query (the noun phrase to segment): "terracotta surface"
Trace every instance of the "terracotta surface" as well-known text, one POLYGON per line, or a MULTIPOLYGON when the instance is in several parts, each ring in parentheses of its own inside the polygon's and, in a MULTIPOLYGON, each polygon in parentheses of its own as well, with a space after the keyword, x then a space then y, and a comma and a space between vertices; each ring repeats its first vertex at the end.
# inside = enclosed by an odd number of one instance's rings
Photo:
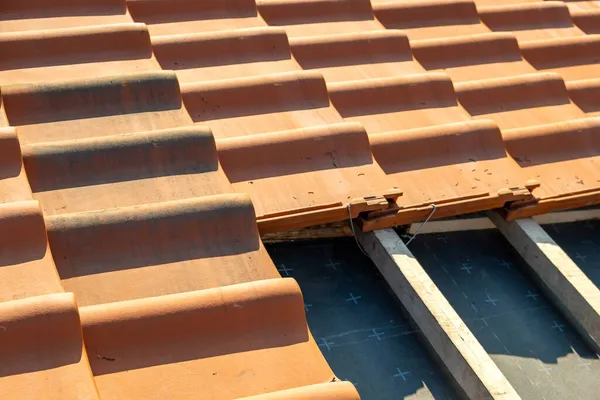
POLYGON ((589 1, 461 0, 372 0, 331 0, 128 0, 6 0, 0 6, 0 334, 7 346, 0 346, 0 397, 14 399, 186 399, 359 399, 353 384, 336 379, 307 328, 302 296, 294 280, 282 279, 262 244, 259 234, 357 218, 365 231, 425 220, 437 205, 433 219, 501 207, 509 219, 600 203, 600 72, 598 64, 600 2, 589 1))
POLYGON ((432 39, 414 40, 410 43, 415 57, 424 68, 430 71, 444 71, 456 82, 503 77, 532 73, 536 71, 522 56, 516 37, 511 33, 483 33, 474 35, 432 39))
POLYGON ((124 0, 55 0, 51 1, 43 0, 4 0, 0 6, 0 32, 15 32, 31 30, 37 31, 41 30, 111 24, 132 22, 124 0))
POLYGON ((4 104, 9 123, 17 128, 21 145, 44 142, 87 138, 180 127, 191 124, 191 119, 182 104, 178 81, 174 73, 167 71, 151 72, 90 79, 62 81, 55 83, 21 84, 3 86, 4 104))
POLYGON ((588 34, 596 34, 600 33, 600 8, 579 9, 575 9, 572 7, 570 7, 570 12, 573 20, 576 25, 583 31, 588 34))
POLYGON ((279 276, 263 247, 258 235, 252 203, 246 195, 230 194, 104 210, 93 212, 55 215, 46 218, 49 240, 64 287, 76 294, 80 305, 96 304, 191 291, 256 280, 274 278, 279 276))
POLYGON ((0 127, 0 204, 15 201, 32 199, 31 189, 25 172, 21 156, 21 151, 19 141, 16 134, 16 129, 9 127, 0 127))
POLYGON ((290 39, 290 43, 294 56, 305 70, 314 69, 323 74, 327 82, 331 82, 413 74, 425 71, 420 65, 414 61, 409 42, 407 37, 403 32, 395 30, 378 30, 344 34, 333 34, 322 36, 299 37, 290 39))
POLYGON ((301 36, 321 36, 345 33, 352 33, 382 29, 382 25, 375 19, 369 0, 256 0, 260 14, 269 25, 283 27, 291 38, 301 36))
POLYGON ((233 399, 332 381, 334 376, 310 334, 306 325, 303 299, 297 284, 292 279, 274 279, 200 291, 81 308, 82 323, 87 351, 91 356, 91 365, 100 394, 104 400, 130 398, 158 399, 171 398, 195 398, 201 392, 203 397, 214 399, 233 399))
POLYGON ((0 305, 5 301, 21 299, 29 297, 59 292, 63 291, 48 244, 43 216, 39 204, 35 201, 17 201, 0 205, 0 305))
POLYGON ((456 91, 461 104, 474 118, 493 119, 501 129, 510 129, 521 128, 558 122, 585 117, 585 113, 570 100, 563 80, 558 74, 549 72, 517 76, 513 77, 474 81, 459 83, 455 85, 456 91))
POLYGON ((182 86, 184 101, 194 119, 210 127, 215 136, 224 170, 236 190, 250 193, 256 205, 261 232, 301 227, 350 218, 347 206, 351 202, 351 216, 363 211, 388 207, 385 198, 396 198, 400 191, 384 179, 382 171, 372 159, 367 137, 360 127, 344 125, 341 117, 330 103, 323 75, 313 72, 294 72, 266 75, 257 77, 192 83, 182 86))
POLYGON ((0 377, 0 397, 4 399, 17 399, 30 400, 45 399, 100 400, 90 369, 82 338, 79 314, 73 293, 61 293, 27 298, 19 300, 0 302, 0 320, 2 343, 0 347, 0 377))
POLYGON ((127 7, 136 21, 148 24, 152 36, 167 35, 216 31, 227 29, 235 29, 267 26, 258 13, 254 0, 220 0, 216 1, 198 0, 127 0, 127 7))
POLYGON ((524 56, 537 70, 557 72, 567 81, 594 78, 600 78, 600 35, 586 35, 582 36, 525 42, 521 44, 521 50, 524 56))
POLYGON ((350 382, 336 382, 312 385, 300 388, 281 391, 258 396, 245 397, 238 400, 257 400, 261 399, 268 400, 310 400, 314 399, 333 400, 351 400, 360 399, 354 387, 350 382))
POLYGON ((546 1, 544 2, 538 2, 481 7, 478 7, 478 12, 481 19, 492 31, 509 31, 514 33, 519 40, 535 40, 575 36, 585 34, 572 22, 568 7, 561 1, 546 1))
POLYGON ((596 204, 600 201, 600 145, 600 118, 584 118, 526 128, 506 130, 503 135, 508 151, 521 166, 526 175, 541 182, 541 186, 535 192, 540 202, 524 208, 509 208, 507 214, 510 219, 529 216, 556 209, 579 207, 596 204))
POLYGON ((475 3, 468 0, 413 0, 409 1, 393 0, 372 0, 373 10, 378 20, 388 29, 401 29, 412 40, 440 38, 468 35, 490 32, 489 28, 480 21, 475 3))
POLYGON ((140 72, 161 69, 153 56, 148 31, 144 24, 123 24, 92 26, 40 31, 13 32, 0 34, 0 84, 44 82, 77 78, 91 78, 133 72, 140 72))
POLYGON ((283 29, 269 27, 265 28, 254 28, 236 29, 203 33, 193 33, 159 36, 153 37, 152 42, 153 49, 163 69, 175 70, 180 82, 184 83, 208 80, 217 80, 300 70, 302 69, 293 58, 291 54, 288 39, 283 29))
POLYGON ((250 193, 256 208, 259 226, 262 233, 343 220, 357 217, 359 212, 387 208, 387 199, 396 199, 401 192, 398 186, 392 185, 372 156, 367 133, 359 123, 341 123, 315 127, 225 139, 218 142, 220 160, 236 191, 250 193))
POLYGON ((369 230, 426 218, 432 211, 431 203, 437 206, 435 217, 439 218, 467 210, 472 211, 503 206, 504 202, 529 199, 536 183, 526 180, 513 160, 506 155, 500 132, 494 123, 471 122, 469 114, 457 102, 452 83, 446 74, 431 73, 396 78, 386 78, 330 84, 329 89, 332 102, 346 120, 363 123, 369 135, 375 158, 395 185, 409 190, 386 211, 370 213, 363 223, 363 229, 369 230))
POLYGON ((598 101, 600 94, 600 78, 594 79, 571 81, 567 83, 567 87, 570 97, 573 101, 576 104, 589 116, 600 116, 600 104, 598 101))

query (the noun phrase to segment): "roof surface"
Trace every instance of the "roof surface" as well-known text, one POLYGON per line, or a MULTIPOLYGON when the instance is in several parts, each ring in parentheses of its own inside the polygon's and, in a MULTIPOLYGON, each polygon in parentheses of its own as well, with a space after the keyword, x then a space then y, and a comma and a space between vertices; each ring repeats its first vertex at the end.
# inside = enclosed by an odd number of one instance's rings
POLYGON ((363 231, 419 222, 429 217, 439 218, 499 208, 510 219, 600 203, 600 58, 600 1, 284 0, 4 0, 0 6, 0 333, 6 346, 0 346, 0 398, 101 399, 359 399, 354 385, 336 378, 308 329, 301 290, 293 279, 281 278, 259 235, 354 219, 363 231))

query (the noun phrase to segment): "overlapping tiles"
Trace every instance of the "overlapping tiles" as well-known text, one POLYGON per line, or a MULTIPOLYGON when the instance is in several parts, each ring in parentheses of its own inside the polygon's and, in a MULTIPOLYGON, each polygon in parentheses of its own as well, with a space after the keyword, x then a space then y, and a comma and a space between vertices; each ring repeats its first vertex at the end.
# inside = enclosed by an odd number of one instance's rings
POLYGON ((85 341, 98 389, 103 398, 186 396, 200 391, 216 398, 359 398, 352 384, 337 382, 306 327, 301 295, 296 284, 280 277, 260 242, 259 234, 360 217, 366 230, 423 220, 435 209, 435 218, 506 206, 508 219, 599 202, 598 159, 600 124, 595 100, 600 92, 598 60, 588 55, 598 40, 584 26, 588 16, 572 19, 564 3, 461 1, 375 1, 355 0, 258 0, 197 1, 185 0, 129 0, 127 8, 122 0, 58 1, 29 0, 4 4, 0 33, 2 101, 0 147, 0 224, 17 234, 0 238, 0 300, 2 324, 30 327, 42 322, 63 336, 51 349, 16 336, 5 374, 10 376, 9 389, 26 384, 45 391, 62 390, 63 397, 98 396, 87 364, 74 297, 62 289, 75 293, 81 310, 85 341), (23 355, 64 366, 25 364, 26 374, 14 369, 23 355), (287 337, 287 343, 273 342, 273 337, 287 337), (69 378, 82 384, 67 388, 69 378), (251 368, 253 375, 237 376, 251 368), (562 64, 552 61, 559 52, 562 64))

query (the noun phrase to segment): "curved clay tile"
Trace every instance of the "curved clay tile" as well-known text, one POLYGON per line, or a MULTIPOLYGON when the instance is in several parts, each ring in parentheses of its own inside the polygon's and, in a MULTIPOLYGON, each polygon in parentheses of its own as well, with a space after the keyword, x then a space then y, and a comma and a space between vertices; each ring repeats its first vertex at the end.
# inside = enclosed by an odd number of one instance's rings
POLYGON ((24 162, 35 198, 41 202, 47 215, 96 210, 183 199, 232 192, 232 188, 219 165, 214 139, 208 127, 192 126, 164 130, 41 143, 23 146, 24 162))
POLYGON ((89 212, 55 215, 46 218, 49 240, 64 288, 75 293, 81 305, 99 304, 196 290, 277 277, 278 273, 263 247, 258 234, 253 206, 246 194, 231 194, 125 207, 89 212))
POLYGON ((387 199, 395 199, 399 194, 399 189, 393 188, 372 156, 367 135, 363 127, 356 123, 341 123, 317 127, 224 139, 218 142, 219 156, 228 177, 236 191, 249 193, 257 210, 257 219, 261 233, 302 227, 348 219, 351 215, 354 219, 360 212, 387 207, 387 199))
POLYGON ((50 83, 24 84, 7 85, 3 87, 4 104, 9 123, 18 128, 21 145, 34 143, 87 138, 178 127, 192 124, 192 122, 182 103, 178 81, 174 72, 166 71, 156 71, 99 78, 62 81, 50 83))
POLYGON ((131 398, 155 399, 200 397, 215 399, 231 399, 330 382, 335 378, 312 337, 306 324, 303 299, 297 284, 293 279, 272 279, 212 289, 80 308, 86 347, 91 359, 91 365, 100 394, 104 400, 131 398))
POLYGON ((539 201, 527 207, 520 208, 512 207, 508 209, 508 217, 512 219, 545 213, 553 210, 586 206, 600 202, 600 122, 600 117, 570 120, 546 125, 504 131, 503 135, 508 151, 521 166, 525 174, 540 180, 541 186, 536 192, 539 201))
POLYGON ((538 2, 502 5, 496 5, 484 7, 478 7, 478 12, 481 19, 492 31, 509 31, 514 33, 520 41, 525 40, 533 40, 581 35, 585 34, 581 30, 574 25, 570 15, 568 7, 561 1, 538 2))
POLYGON ((0 348, 0 375, 1 379, 0 390, 0 398, 8 399, 35 400, 39 399, 74 400, 86 399, 100 400, 90 369, 81 334, 80 318, 73 294, 69 293, 61 293, 28 298, 0 303, 0 336, 3 344, 0 348))
POLYGON ((568 93, 573 102, 589 116, 600 116, 600 105, 598 101, 600 94, 600 78, 595 79, 587 79, 567 82, 567 87, 568 93))
POLYGON ((285 27, 287 34, 291 37, 316 35, 321 36, 332 34, 377 30, 383 28, 375 18, 369 0, 257 0, 257 5, 261 15, 269 25, 285 27))
POLYGON ((267 25, 258 13, 254 0, 128 0, 127 4, 133 18, 138 22, 143 22, 149 25, 150 32, 154 36, 204 32, 255 27, 263 27, 267 25))
POLYGON ((315 70, 322 73, 328 82, 403 75, 424 72, 422 67, 414 61, 408 39, 403 32, 392 30, 378 30, 344 34, 331 34, 324 36, 297 37, 289 40, 293 54, 303 68, 315 70))
POLYGON ((10 127, 0 127, 0 204, 14 201, 27 200, 32 199, 31 189, 23 166, 21 150, 15 129, 10 127))
POLYGON ((59 292, 63 291, 48 244, 43 216, 39 204, 35 201, 17 201, 0 205, 0 302, 59 292))
POLYGON ((506 203, 532 199, 530 190, 538 186, 537 182, 527 180, 516 162, 506 152, 500 131, 492 121, 468 121, 458 123, 369 135, 374 156, 392 182, 403 189, 404 195, 397 199, 396 209, 370 213, 363 221, 363 229, 370 230, 388 226, 405 224, 424 219, 432 212, 431 203, 436 205, 435 217, 438 218, 502 207, 506 203))
POLYGON ((458 103, 451 80, 444 73, 429 73, 410 76, 353 81, 329 84, 329 91, 332 102, 345 119, 362 123, 369 134, 375 158, 394 185, 399 187, 405 194, 396 200, 396 204, 387 210, 370 212, 363 220, 363 229, 370 230, 418 221, 427 217, 432 211, 431 203, 436 205, 436 218, 498 207, 509 201, 517 201, 531 198, 530 190, 537 185, 528 181, 511 158, 507 156, 498 127, 491 122, 480 124, 472 121, 469 115, 458 103))
POLYGON ((600 34, 600 8, 587 9, 583 10, 575 9, 570 5, 570 12, 574 23, 583 31, 588 34, 600 34))
POLYGON ((581 118, 586 115, 576 106, 570 100, 562 77, 555 73, 546 72, 510 77, 457 83, 455 86, 458 97, 462 106, 475 118, 493 119, 502 129, 512 129, 563 121, 575 118, 581 118))
POLYGON ((381 0, 372 0, 373 10, 378 20, 388 29, 400 29, 407 34, 411 40, 421 39, 444 38, 455 36, 468 35, 489 32, 489 28, 482 24, 477 13, 477 8, 472 0, 413 0, 409 1, 381 0))
POLYGON ((342 122, 342 119, 330 103, 324 78, 321 74, 314 72, 300 71, 245 78, 190 83, 182 85, 182 93, 185 104, 195 122, 201 122, 210 127, 217 141, 223 138, 286 130, 342 122))
POLYGON ((194 33, 153 37, 152 42, 153 49, 162 68, 176 70, 180 82, 187 83, 198 81, 237 78, 298 70, 302 69, 291 56, 287 35, 283 29, 270 27, 256 28, 238 29, 205 33, 194 33))
POLYGON ((556 38, 526 42, 522 42, 520 47, 524 57, 538 70, 557 72, 566 80, 578 80, 594 78, 600 78, 600 35, 586 35, 584 36, 578 36, 562 38, 556 38))
POLYGON ((495 32, 434 39, 414 40, 410 43, 416 59, 429 71, 442 71, 446 73, 456 82, 503 77, 537 72, 528 62, 523 59, 516 37, 511 33, 501 33, 495 32))
POLYGON ((32 31, 0 34, 0 84, 45 82, 76 78, 95 78, 125 73, 161 69, 153 56, 149 35, 145 24, 124 23, 111 25, 89 26, 41 31, 32 31))
POLYGON ((350 382, 340 381, 335 382, 319 384, 276 392, 267 394, 263 394, 258 396, 246 397, 236 400, 311 400, 315 399, 326 400, 359 400, 359 396, 353 385, 350 382))
POLYGON ((461 121, 470 119, 468 113, 458 104, 452 82, 445 73, 425 73, 398 77, 394 77, 370 79, 332 83, 328 85, 329 92, 332 103, 346 121, 355 121, 364 124, 369 134, 430 126, 461 121))
POLYGON ((42 30, 110 24, 133 22, 126 8, 125 0, 54 0, 50 1, 44 0, 3 0, 0 9, 1 19, 0 32, 14 32, 32 30, 38 31, 42 30))

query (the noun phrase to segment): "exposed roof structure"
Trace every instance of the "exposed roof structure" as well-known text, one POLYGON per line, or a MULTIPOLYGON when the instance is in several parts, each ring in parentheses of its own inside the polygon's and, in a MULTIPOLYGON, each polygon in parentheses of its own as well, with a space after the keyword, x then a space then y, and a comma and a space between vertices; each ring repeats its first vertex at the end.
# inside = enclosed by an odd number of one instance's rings
POLYGON ((263 246, 261 235, 352 220, 352 229, 363 232, 495 209, 508 220, 600 203, 600 1, 378 0, 4 0, 0 6, 0 341, 0 395, 4 399, 296 399, 356 400, 360 397, 352 384, 338 379, 323 357, 307 326, 302 293, 294 279, 282 278, 263 246))

